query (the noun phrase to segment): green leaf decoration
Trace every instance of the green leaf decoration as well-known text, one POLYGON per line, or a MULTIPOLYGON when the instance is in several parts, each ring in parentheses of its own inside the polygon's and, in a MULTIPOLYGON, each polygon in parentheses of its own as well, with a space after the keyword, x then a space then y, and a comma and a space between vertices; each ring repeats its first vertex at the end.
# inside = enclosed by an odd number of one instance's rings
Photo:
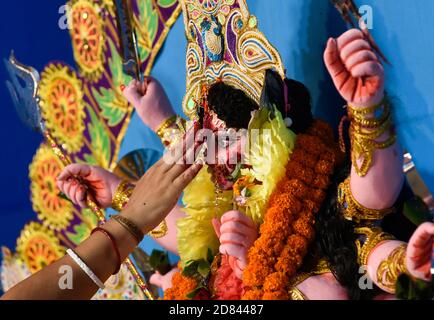
POLYGON ((100 92, 94 88, 92 88, 92 92, 98 104, 101 109, 101 116, 107 119, 109 127, 117 126, 123 119, 128 109, 128 103, 125 101, 120 101, 115 93, 112 89, 100 88, 100 92))
POLYGON ((207 278, 211 271, 211 267, 209 263, 207 261, 203 260, 199 262, 197 269, 197 271, 203 278, 207 278))
POLYGON ((214 256, 212 251, 209 247, 207 253, 207 260, 210 265, 212 264, 214 260, 214 256))
POLYGON ((190 263, 186 264, 185 268, 184 268, 182 273, 184 276, 192 278, 196 276, 197 274, 197 270, 199 263, 198 261, 193 261, 190 263))
POLYGON ((88 128, 91 139, 92 155, 88 154, 84 155, 85 161, 89 164, 93 165, 97 165, 103 168, 108 168, 110 163, 111 153, 111 146, 110 139, 106 131, 106 129, 103 123, 97 116, 93 109, 87 105, 87 107, 91 120, 92 121, 88 124, 88 128))
POLYGON ((123 72, 123 68, 122 59, 114 43, 111 38, 108 38, 109 48, 110 46, 111 57, 109 60, 109 66, 112 77, 113 84, 117 88, 115 89, 119 89, 120 85, 124 84, 127 85, 132 79, 131 77, 123 72))
POLYGON ((167 8, 171 7, 178 1, 176 0, 158 0, 158 4, 160 7, 167 8))
POLYGON ((428 283, 421 280, 415 280, 411 279, 408 275, 404 274, 398 278, 396 286, 396 298, 403 300, 432 300, 434 297, 434 283, 428 283))
POLYGON ((122 60, 112 40, 108 38, 111 53, 111 57, 108 62, 112 77, 111 82, 112 80, 113 87, 109 89, 103 87, 98 89, 92 87, 92 93, 96 100, 101 110, 101 116, 108 121, 108 125, 111 127, 116 126, 123 120, 128 110, 128 102, 123 96, 119 88, 122 84, 126 85, 129 84, 132 78, 123 72, 122 60))
POLYGON ((82 209, 82 214, 84 217, 90 224, 92 228, 92 229, 96 227, 97 226, 99 221, 97 216, 96 215, 92 210, 88 209, 82 209))
POLYGON ((212 252, 209 248, 207 256, 207 260, 204 259, 200 260, 193 260, 189 261, 186 263, 182 273, 185 277, 195 278, 201 281, 208 278, 211 272, 211 266, 213 262, 214 258, 213 254, 212 256, 212 252))
POLYGON ((66 235, 70 241, 71 240, 75 245, 78 245, 84 241, 90 234, 91 230, 89 228, 85 223, 81 223, 81 224, 74 225, 73 229, 75 231, 73 232, 66 232, 66 235))
POLYGON ((91 231, 96 227, 98 223, 98 219, 94 213, 89 209, 82 209, 82 215, 85 220, 80 224, 74 225, 73 230, 75 232, 66 232, 66 236, 75 244, 78 245, 90 236, 91 231))
MULTIPOLYGON (((153 7, 152 0, 143 0, 138 2, 139 12, 139 21, 135 17, 136 23, 136 28, 138 39, 139 54, 141 61, 145 61, 149 56, 152 51, 153 44, 157 34, 158 29, 159 19, 157 11, 153 7)), ((164 2, 169 2, 168 0, 164 2)))
POLYGON ((150 257, 150 264, 152 268, 156 270, 162 275, 164 275, 168 273, 172 268, 169 261, 169 257, 167 253, 159 250, 153 250, 150 257))

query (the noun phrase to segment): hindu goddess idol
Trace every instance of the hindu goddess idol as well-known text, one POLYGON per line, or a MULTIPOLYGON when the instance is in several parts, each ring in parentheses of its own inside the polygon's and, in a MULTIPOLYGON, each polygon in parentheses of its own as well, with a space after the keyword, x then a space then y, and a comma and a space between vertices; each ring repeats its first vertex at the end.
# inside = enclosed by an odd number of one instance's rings
MULTIPOLYGON (((166 275, 155 274, 150 281, 165 289, 165 299, 295 299, 393 299, 398 277, 403 274, 425 281, 430 281, 431 250, 434 233, 434 223, 425 223, 414 230, 402 215, 402 198, 406 188, 402 171, 403 157, 394 131, 390 104, 384 93, 384 72, 381 62, 361 31, 353 29, 334 39, 329 39, 324 54, 324 61, 338 91, 347 102, 351 148, 348 155, 344 154, 345 143, 336 143, 332 128, 324 122, 313 118, 309 93, 302 83, 286 78, 280 55, 258 30, 256 18, 250 15, 245 1, 215 1, 212 6, 204 6, 210 1, 188 0, 182 2, 187 40, 187 92, 183 103, 184 111, 191 121, 184 120, 174 112, 163 89, 156 79, 149 78, 144 83, 132 82, 123 93, 133 105, 144 123, 157 133, 169 150, 192 125, 215 134, 217 152, 212 157, 209 149, 205 157, 207 164, 183 194, 183 207, 176 206, 155 233, 158 242, 181 257, 179 265, 166 275), (373 283, 372 287, 360 285, 362 278, 373 283), (221 135, 231 137, 236 133, 236 139, 221 139, 221 135)), ((83 165, 73 165, 65 169, 59 180, 59 188, 76 203, 83 205, 87 190, 73 178, 78 175, 87 181, 100 205, 120 210, 126 205, 134 185, 100 168, 83 165)))

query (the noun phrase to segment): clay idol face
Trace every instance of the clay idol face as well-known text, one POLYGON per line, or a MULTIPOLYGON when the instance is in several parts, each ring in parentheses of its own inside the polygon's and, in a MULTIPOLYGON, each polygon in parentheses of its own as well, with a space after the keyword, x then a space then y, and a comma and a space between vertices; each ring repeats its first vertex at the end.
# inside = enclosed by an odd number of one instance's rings
POLYGON ((214 181, 220 189, 225 190, 231 189, 233 185, 237 167, 242 163, 245 145, 247 140, 247 130, 236 130, 231 128, 227 128, 226 124, 221 120, 218 117, 214 112, 211 111, 204 116, 204 130, 207 141, 207 146, 206 161, 211 171, 214 181))

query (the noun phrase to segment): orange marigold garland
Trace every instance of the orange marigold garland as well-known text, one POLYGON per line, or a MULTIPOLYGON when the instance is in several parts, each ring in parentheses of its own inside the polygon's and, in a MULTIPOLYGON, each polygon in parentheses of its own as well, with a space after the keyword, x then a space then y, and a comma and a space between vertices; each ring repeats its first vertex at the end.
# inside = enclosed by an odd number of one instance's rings
POLYGON ((165 291, 164 296, 164 300, 189 300, 188 295, 193 291, 194 291, 198 284, 195 279, 184 276, 179 272, 173 276, 172 281, 172 288, 165 291))
POLYGON ((164 292, 164 300, 206 300, 210 299, 209 294, 206 290, 197 290, 199 282, 196 278, 192 277, 188 277, 182 274, 181 264, 179 262, 178 267, 181 271, 174 274, 172 281, 172 287, 168 289, 164 292), (191 297, 192 293, 194 293, 194 297, 191 297))
POLYGON ((270 198, 268 209, 260 229, 260 236, 248 253, 248 259, 249 263, 243 274, 243 284, 246 289, 242 299, 249 300, 289 300, 288 287, 291 279, 301 267, 309 245, 314 239, 314 230, 315 216, 319 211, 326 196, 326 191, 330 183, 330 178, 336 166, 342 158, 337 145, 334 140, 332 128, 322 121, 315 121, 307 133, 298 136, 295 148, 288 164, 286 177, 279 182, 275 191, 270 198))

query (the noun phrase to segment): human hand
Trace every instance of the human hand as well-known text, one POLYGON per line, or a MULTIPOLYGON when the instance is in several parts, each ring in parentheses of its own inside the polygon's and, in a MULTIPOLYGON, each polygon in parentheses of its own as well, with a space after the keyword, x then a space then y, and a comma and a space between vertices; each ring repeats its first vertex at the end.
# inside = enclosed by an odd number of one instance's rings
POLYGON ((153 166, 149 169, 146 173, 138 182, 133 193, 130 198, 128 203, 121 214, 137 224, 145 234, 154 229, 161 223, 176 205, 181 194, 186 187, 196 176, 203 166, 202 161, 196 161, 196 155, 203 143, 186 143, 196 136, 196 131, 191 129, 179 144, 187 148, 182 148, 183 152, 177 152, 168 156, 164 156, 153 166))

